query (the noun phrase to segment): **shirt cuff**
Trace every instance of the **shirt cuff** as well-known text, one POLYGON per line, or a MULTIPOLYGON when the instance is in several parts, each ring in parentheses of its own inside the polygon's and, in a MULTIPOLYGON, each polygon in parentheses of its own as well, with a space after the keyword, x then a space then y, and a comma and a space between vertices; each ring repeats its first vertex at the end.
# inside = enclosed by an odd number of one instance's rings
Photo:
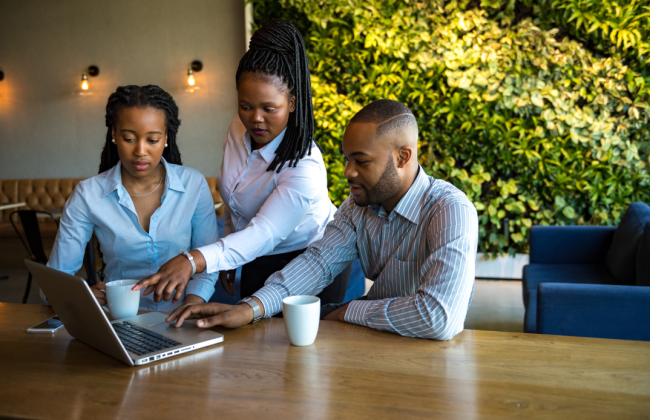
POLYGON ((269 318, 282 311, 282 300, 288 296, 285 289, 272 284, 268 284, 257 291, 251 296, 257 297, 261 302, 264 308, 264 318, 269 318))
POLYGON ((218 263, 221 258, 223 254, 223 244, 221 240, 216 242, 196 249, 203 255, 206 265, 205 273, 209 274, 218 271, 217 267, 218 263))
POLYGON ((192 294, 196 295, 200 297, 206 302, 211 298, 215 290, 214 286, 215 282, 210 274, 206 277, 202 276, 199 278, 194 278, 189 281, 186 290, 186 294, 192 294))
POLYGON ((378 303, 385 304, 385 302, 380 302, 369 300, 352 300, 349 304, 344 317, 345 322, 365 326, 369 326, 367 313, 372 310, 373 306, 377 306, 378 303))

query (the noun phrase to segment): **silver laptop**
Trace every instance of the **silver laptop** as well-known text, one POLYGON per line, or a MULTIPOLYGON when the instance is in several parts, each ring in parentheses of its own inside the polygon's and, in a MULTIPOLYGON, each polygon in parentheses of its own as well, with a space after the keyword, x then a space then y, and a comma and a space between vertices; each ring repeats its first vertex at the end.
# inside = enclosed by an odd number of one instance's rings
POLYGON ((153 312, 110 322, 85 280, 56 270, 32 261, 25 260, 27 267, 51 304, 70 335, 90 346, 111 356, 131 366, 144 364, 185 353, 224 341, 223 335, 207 329, 200 329, 194 325, 186 323, 179 328, 165 322, 167 315, 159 312, 153 312))

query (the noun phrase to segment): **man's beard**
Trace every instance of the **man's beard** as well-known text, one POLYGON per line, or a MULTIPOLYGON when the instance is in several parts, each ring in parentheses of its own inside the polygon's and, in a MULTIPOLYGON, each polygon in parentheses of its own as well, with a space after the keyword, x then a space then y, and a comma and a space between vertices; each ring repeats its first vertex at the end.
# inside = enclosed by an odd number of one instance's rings
POLYGON ((364 187, 363 187, 366 192, 365 200, 361 202, 354 200, 355 204, 361 207, 366 207, 374 204, 378 204, 394 196, 398 192, 400 185, 400 179, 392 158, 390 154, 385 169, 377 183, 369 191, 364 187))

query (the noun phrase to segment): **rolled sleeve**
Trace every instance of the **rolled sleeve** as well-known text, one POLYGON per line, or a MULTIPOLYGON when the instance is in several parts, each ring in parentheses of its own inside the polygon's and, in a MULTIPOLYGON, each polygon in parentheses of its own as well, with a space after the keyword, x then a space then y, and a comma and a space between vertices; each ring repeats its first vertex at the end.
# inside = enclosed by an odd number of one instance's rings
POLYGON ((207 278, 201 278, 193 277, 191 281, 189 282, 186 290, 188 294, 193 294, 202 298, 206 303, 211 298, 215 290, 214 286, 215 282, 211 275, 207 278))
POLYGON ((264 287, 253 294, 253 296, 258 298, 263 306, 265 311, 264 318, 269 318, 282 311, 282 302, 284 298, 289 296, 288 291, 282 287, 275 284, 271 284, 264 287))
POLYGON ((381 301, 357 300, 352 300, 349 304, 345 314, 344 319, 346 322, 364 326, 369 326, 366 320, 368 318, 366 314, 368 310, 372 310, 372 306, 382 306, 385 304, 381 301))

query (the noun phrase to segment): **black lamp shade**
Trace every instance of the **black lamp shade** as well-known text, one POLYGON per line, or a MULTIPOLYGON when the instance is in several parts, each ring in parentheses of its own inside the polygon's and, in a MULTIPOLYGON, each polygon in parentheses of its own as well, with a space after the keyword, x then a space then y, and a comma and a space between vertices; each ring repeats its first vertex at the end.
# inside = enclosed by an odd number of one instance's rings
POLYGON ((191 64, 191 68, 193 72, 199 72, 201 71, 203 67, 203 63, 202 62, 198 60, 194 60, 191 64))

